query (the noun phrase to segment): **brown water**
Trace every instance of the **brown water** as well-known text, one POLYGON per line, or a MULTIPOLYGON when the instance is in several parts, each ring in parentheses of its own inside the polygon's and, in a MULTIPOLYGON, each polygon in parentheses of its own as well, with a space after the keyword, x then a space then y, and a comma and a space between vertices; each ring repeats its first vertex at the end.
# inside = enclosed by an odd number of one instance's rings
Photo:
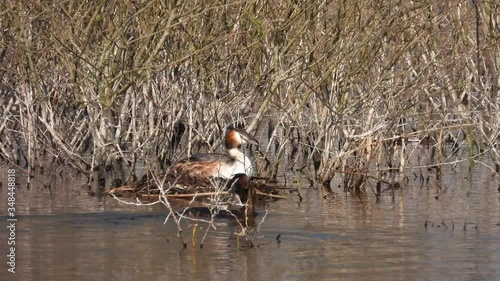
MULTIPOLYGON (((149 280, 385 280, 500 280, 500 194, 497 190, 500 182, 488 169, 477 166, 469 179, 464 179, 467 167, 461 164, 443 178, 440 184, 449 188, 437 200, 433 197, 438 193, 434 179, 426 186, 420 187, 418 180, 411 180, 406 188, 396 191, 394 202, 389 191, 384 192, 378 203, 371 194, 364 202, 336 188, 336 195, 325 199, 319 190, 303 187, 301 204, 296 196, 259 207, 261 216, 267 210, 268 214, 254 242, 258 247, 237 250, 234 232, 239 228, 231 219, 217 219, 216 229, 211 231, 202 250, 198 247, 182 249, 173 221, 164 222, 167 213, 163 207, 141 207, 125 206, 108 197, 92 197, 71 190, 79 190, 74 180, 58 178, 51 191, 32 185, 32 189, 21 188, 16 191, 18 220, 16 226, 16 274, 7 273, 7 209, 6 166, 1 169, 3 186, 0 190, 0 254, 0 280, 61 280, 103 280, 118 281, 149 280), (280 233, 281 244, 275 239, 280 233), (424 226, 427 216, 429 225, 424 226), (465 219, 468 225, 464 231, 465 219)), ((191 225, 186 222, 184 231, 191 232, 191 225)), ((19 174, 17 180, 23 182, 19 174)))

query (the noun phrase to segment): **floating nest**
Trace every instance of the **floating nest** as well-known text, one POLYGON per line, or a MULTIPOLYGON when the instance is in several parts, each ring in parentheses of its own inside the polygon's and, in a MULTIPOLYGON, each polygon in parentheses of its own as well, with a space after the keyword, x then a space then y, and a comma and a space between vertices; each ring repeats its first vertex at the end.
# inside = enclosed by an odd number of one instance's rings
MULTIPOLYGON (((158 182, 163 183, 164 190, 167 190, 167 196, 170 198, 191 198, 195 196, 209 196, 215 194, 215 187, 223 187, 226 192, 229 186, 228 185, 229 180, 218 178, 211 178, 182 175, 167 175, 165 178, 161 177, 154 179, 152 175, 147 174, 139 181, 131 184, 110 189, 107 193, 111 195, 122 197, 151 198, 156 198, 160 194, 160 190, 158 186, 158 182)), ((257 196, 261 198, 280 199, 286 199, 287 197, 280 194, 280 190, 286 189, 286 187, 282 186, 277 180, 263 177, 252 177, 249 183, 250 187, 255 189, 257 196)))

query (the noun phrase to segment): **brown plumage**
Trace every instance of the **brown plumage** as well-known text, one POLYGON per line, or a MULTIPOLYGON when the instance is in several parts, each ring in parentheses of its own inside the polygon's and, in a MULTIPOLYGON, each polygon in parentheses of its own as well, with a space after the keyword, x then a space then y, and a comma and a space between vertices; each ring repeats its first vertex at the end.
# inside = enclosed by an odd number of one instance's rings
POLYGON ((244 224, 248 226, 254 224, 255 210, 254 204, 256 196, 256 192, 254 186, 250 184, 250 180, 248 176, 244 174, 236 174, 228 183, 226 188, 228 188, 229 192, 233 197, 233 204, 242 206, 240 210, 241 214, 240 216, 244 224))

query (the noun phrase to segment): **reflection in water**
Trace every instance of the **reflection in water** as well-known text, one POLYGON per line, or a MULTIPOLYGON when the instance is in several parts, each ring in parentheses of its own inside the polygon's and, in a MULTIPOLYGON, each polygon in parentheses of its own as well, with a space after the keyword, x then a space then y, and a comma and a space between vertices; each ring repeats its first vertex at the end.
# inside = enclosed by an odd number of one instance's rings
MULTIPOLYGON (((238 230, 237 223, 224 219, 217 220, 216 230, 211 231, 203 249, 189 247, 183 250, 173 221, 163 224, 167 212, 160 206, 139 208, 121 205, 110 198, 79 195, 68 188, 57 190, 18 190, 17 271, 16 276, 6 275, 6 258, 4 254, 0 257, 1 280, 107 280, 116 281, 149 280, 416 280, 500 280, 500 270, 497 266, 500 260, 500 196, 497 190, 499 182, 485 169, 474 169, 472 179, 465 180, 459 166, 438 184, 449 187, 437 200, 435 196, 439 193, 434 182, 420 188, 418 180, 410 180, 408 187, 396 191, 394 201, 389 191, 384 192, 377 203, 372 194, 364 203, 338 189, 335 197, 325 200, 317 190, 304 188, 300 204, 297 198, 270 203, 264 207, 270 212, 255 240, 256 248, 237 250, 234 232, 238 230), (280 244, 274 238, 281 233, 280 244), (427 217, 428 221, 427 230, 424 225, 427 217)), ((6 188, 1 188, 0 221, 6 221, 6 188)), ((7 248, 5 234, 1 235, 0 252, 5 253, 7 248)), ((190 236, 191 225, 185 223, 185 236, 190 236)), ((198 230, 198 247, 203 232, 198 230)))

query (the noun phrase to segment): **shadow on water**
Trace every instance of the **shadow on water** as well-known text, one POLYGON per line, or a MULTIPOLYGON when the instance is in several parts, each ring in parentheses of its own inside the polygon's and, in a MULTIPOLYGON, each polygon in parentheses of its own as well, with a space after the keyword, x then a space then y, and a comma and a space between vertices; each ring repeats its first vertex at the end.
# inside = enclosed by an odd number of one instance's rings
MULTIPOLYGON (((202 250, 199 246, 205 225, 198 224, 195 247, 182 248, 175 225, 171 220, 164 224, 167 213, 163 206, 135 207, 125 206, 108 197, 88 196, 74 192, 62 181, 51 191, 35 188, 17 190, 16 275, 6 275, 6 256, 0 257, 2 280, 108 280, 112 281, 155 280, 500 280, 500 243, 500 197, 497 180, 485 169, 475 168, 470 179, 465 179, 458 167, 439 183, 448 186, 447 191, 437 190, 435 181, 421 187, 419 180, 411 180, 406 188, 395 191, 394 201, 391 191, 382 192, 378 203, 372 193, 363 201, 334 187, 335 194, 325 198, 319 190, 302 187, 302 203, 294 194, 287 199, 258 206, 260 220, 267 209, 268 215, 255 239, 255 248, 236 249, 236 233, 239 227, 232 219, 216 219, 215 229, 210 231, 202 250)), ((5 222, 7 192, 4 184, 0 191, 0 221, 5 222)), ((184 222, 184 233, 190 238, 194 223, 184 222)), ((2 234, 0 252, 5 253, 7 249, 6 236, 2 234)))

